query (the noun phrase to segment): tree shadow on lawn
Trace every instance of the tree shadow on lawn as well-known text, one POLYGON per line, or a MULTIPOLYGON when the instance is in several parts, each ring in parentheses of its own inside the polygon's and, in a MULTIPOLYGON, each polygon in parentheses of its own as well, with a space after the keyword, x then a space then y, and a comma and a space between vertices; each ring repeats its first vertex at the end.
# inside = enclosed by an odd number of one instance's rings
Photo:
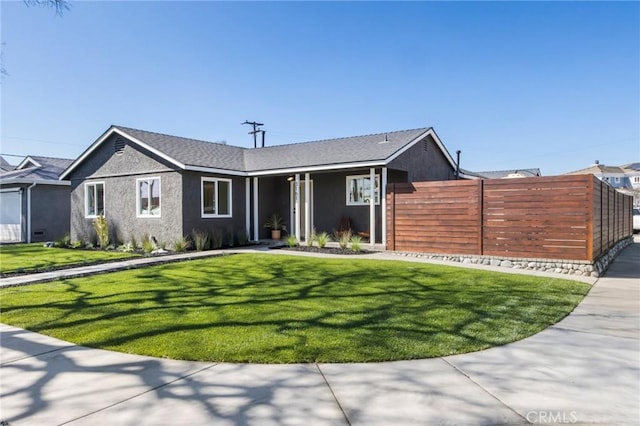
MULTIPOLYGON (((473 351, 517 340, 532 334, 558 321, 572 309, 575 303, 554 301, 557 296, 566 296, 567 288, 550 288, 543 293, 526 286, 508 287, 499 282, 513 277, 492 275, 494 281, 475 285, 471 276, 462 274, 459 270, 408 268, 415 275, 402 277, 400 285, 394 271, 362 266, 325 272, 319 278, 313 275, 304 261, 268 264, 268 269, 253 272, 231 266, 216 268, 214 263, 193 263, 186 274, 169 267, 135 271, 136 286, 101 294, 95 289, 108 279, 117 282, 117 274, 105 275, 90 285, 73 280, 64 281, 66 301, 48 302, 47 308, 62 311, 56 317, 28 326, 33 330, 64 338, 64 331, 77 326, 87 330, 102 329, 100 334, 86 333, 78 343, 86 346, 119 350, 132 350, 131 345, 144 348, 146 341, 152 352, 133 350, 138 353, 158 355, 154 350, 160 345, 184 346, 178 349, 180 358, 210 361, 266 362, 263 352, 269 350, 275 362, 341 362, 423 358, 473 351), (448 286, 446 282, 462 278, 470 281, 464 288, 448 286), (246 345, 257 340, 253 353, 246 345), (547 307, 552 303, 559 303, 555 310, 547 307), (202 275, 212 278, 203 284, 202 275)), ((12 310, 38 308, 28 304, 6 308, 9 317, 12 310)), ((576 298, 584 295, 576 291, 576 298)))

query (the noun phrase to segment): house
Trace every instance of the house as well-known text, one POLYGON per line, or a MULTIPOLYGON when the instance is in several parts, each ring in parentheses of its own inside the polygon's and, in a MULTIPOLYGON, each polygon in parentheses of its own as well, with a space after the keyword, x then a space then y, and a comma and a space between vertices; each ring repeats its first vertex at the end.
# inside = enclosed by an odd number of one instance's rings
POLYGON ((640 209, 640 162, 636 162, 621 166, 621 167, 625 174, 629 178, 631 185, 634 198, 634 208, 640 209))
POLYGON ((14 169, 0 173, 0 242, 33 242, 54 240, 62 237, 70 232, 70 181, 59 180, 60 173, 71 164, 73 160, 38 156, 28 156, 18 165, 14 169))
POLYGON ((386 245, 386 183, 454 179, 455 167, 454 161, 432 128, 417 129, 250 149, 117 126, 111 126, 63 172, 60 178, 71 182, 71 240, 93 238, 92 220, 104 213, 116 241, 126 242, 146 234, 168 245, 196 230, 221 232, 226 235, 244 233, 252 240, 268 238, 270 232, 262 225, 275 212, 284 218, 288 231, 302 241, 312 234, 312 230, 332 232, 347 218, 354 232, 368 232, 372 243, 386 245))
POLYGON ((592 174, 602 181, 606 182, 615 189, 623 190, 625 189, 629 190, 633 188, 630 180, 623 169, 617 166, 608 166, 601 164, 596 160, 594 164, 586 168, 566 173, 566 175, 587 174, 592 174))
POLYGON ((606 182, 612 187, 622 193, 634 197, 634 206, 640 206, 640 194, 638 188, 638 184, 640 184, 640 177, 638 178, 635 187, 633 181, 636 181, 636 176, 640 176, 640 172, 634 171, 633 166, 639 163, 630 164, 622 167, 616 166, 608 166, 601 164, 596 160, 594 164, 586 168, 566 173, 567 175, 584 174, 592 174, 602 181, 606 182))
POLYGON ((530 169, 516 169, 496 171, 486 171, 474 172, 462 169, 461 174, 464 178, 477 179, 477 178, 484 179, 494 179, 513 178, 517 178, 532 177, 541 176, 540 168, 532 168, 530 169))

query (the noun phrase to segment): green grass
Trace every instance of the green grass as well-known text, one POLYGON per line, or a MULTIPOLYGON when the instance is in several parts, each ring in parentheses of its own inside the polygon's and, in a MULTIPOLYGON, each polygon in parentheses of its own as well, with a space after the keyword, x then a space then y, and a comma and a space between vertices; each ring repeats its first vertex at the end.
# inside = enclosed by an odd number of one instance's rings
POLYGON ((76 266, 107 261, 115 259, 125 259, 136 255, 132 253, 128 253, 113 251, 87 250, 62 248, 52 248, 44 247, 42 243, 35 243, 31 244, 24 244, 4 245, 0 246, 0 271, 4 273, 31 272, 36 272, 53 268, 76 266))
POLYGON ((0 321, 91 347, 169 358, 210 361, 279 363, 304 362, 356 362, 424 358, 474 351, 518 340, 542 330, 567 315, 589 290, 588 284, 571 281, 393 261, 325 259, 263 254, 241 254, 184 262, 51 283, 4 289, 0 290, 0 321))

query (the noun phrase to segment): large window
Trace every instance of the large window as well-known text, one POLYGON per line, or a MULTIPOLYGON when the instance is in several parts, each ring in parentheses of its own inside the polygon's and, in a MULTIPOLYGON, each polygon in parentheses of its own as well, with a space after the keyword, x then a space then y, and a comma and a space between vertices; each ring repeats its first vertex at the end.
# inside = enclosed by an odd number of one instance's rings
POLYGON ((202 177, 201 188, 201 214, 203 218, 218 217, 232 217, 232 191, 231 193, 232 184, 231 180, 227 179, 202 177))
POLYGON ((104 182, 96 182, 92 183, 85 183, 85 217, 90 218, 94 218, 100 215, 104 215, 104 182))
MULTIPOLYGON (((346 205, 368 205, 370 200, 371 180, 369 175, 358 175, 356 176, 347 176, 346 181, 346 205)), ((379 175, 375 175, 374 190, 375 197, 374 201, 376 205, 380 203, 380 180, 379 175)))
POLYGON ((144 178, 136 180, 137 206, 137 217, 160 217, 161 211, 161 198, 160 177, 154 177, 152 178, 144 178))

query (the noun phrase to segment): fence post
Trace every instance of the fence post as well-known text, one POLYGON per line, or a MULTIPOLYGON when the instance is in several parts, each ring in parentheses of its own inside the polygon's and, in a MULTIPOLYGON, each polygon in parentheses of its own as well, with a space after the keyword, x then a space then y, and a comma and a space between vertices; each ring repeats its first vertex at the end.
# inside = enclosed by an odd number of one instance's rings
POLYGON ((593 214, 595 201, 594 198, 594 181, 595 177, 591 176, 588 176, 589 180, 588 187, 589 195, 588 202, 586 208, 588 209, 587 222, 587 260, 591 262, 595 261, 594 256, 594 212, 593 214))
POLYGON ((395 184, 393 183, 387 185, 387 207, 388 211, 387 218, 387 239, 388 249, 395 252, 395 223, 396 219, 395 210, 395 201, 396 191, 395 184))
POLYGON ((599 181, 600 189, 600 209, 599 213, 600 219, 600 240, 599 251, 597 257, 601 255, 603 251, 604 228, 603 217, 603 190, 604 190, 602 181, 599 181))

